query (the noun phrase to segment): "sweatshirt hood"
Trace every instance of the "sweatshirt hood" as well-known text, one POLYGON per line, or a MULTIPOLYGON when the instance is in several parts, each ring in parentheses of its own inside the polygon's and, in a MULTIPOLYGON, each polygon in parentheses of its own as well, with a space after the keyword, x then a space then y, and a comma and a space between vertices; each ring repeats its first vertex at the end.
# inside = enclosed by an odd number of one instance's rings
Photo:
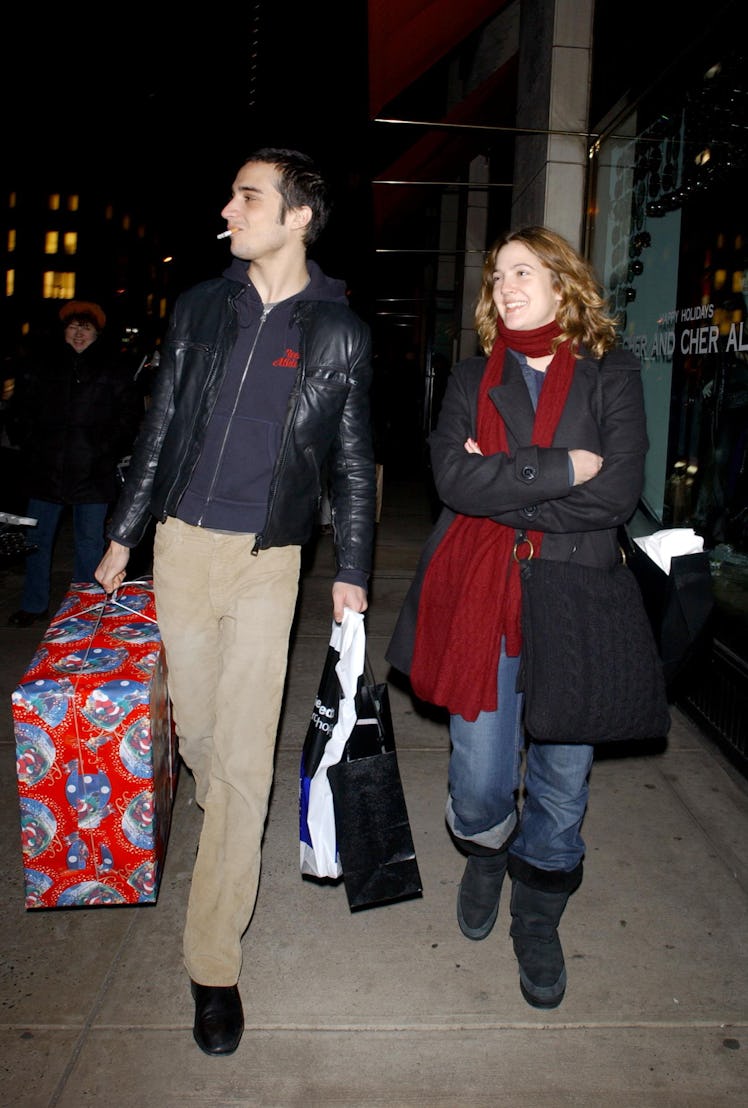
MULTIPOLYGON (((306 287, 287 299, 291 301, 323 301, 347 303, 346 284, 342 279, 327 276, 313 260, 307 260, 307 266, 310 280, 306 287)), ((248 262, 238 258, 233 258, 231 263, 223 272, 223 277, 236 282, 252 287, 248 277, 248 262)))

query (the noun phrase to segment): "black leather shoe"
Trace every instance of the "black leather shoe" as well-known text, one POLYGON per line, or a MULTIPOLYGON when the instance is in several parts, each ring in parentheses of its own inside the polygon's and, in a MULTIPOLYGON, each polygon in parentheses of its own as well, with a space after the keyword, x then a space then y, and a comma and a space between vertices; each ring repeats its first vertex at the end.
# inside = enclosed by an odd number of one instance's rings
POLYGON ((49 617, 48 608, 41 612, 31 612, 23 609, 19 609, 10 616, 8 620, 9 625, 23 628, 28 627, 39 621, 46 621, 49 617))
POLYGON ((197 1045, 206 1053, 212 1055, 225 1055, 233 1053, 238 1046, 244 1029, 244 1020, 241 1000, 237 986, 221 987, 200 985, 191 980, 191 989, 195 1002, 195 1019, 193 1033, 197 1045))

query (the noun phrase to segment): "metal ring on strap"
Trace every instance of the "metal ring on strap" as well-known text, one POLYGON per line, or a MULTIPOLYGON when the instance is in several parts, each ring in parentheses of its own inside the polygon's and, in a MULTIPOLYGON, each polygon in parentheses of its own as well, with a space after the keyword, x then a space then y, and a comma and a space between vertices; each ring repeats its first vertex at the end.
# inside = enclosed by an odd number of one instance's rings
POLYGON ((515 561, 528 560, 534 556, 534 546, 531 540, 527 536, 523 536, 515 542, 512 555, 515 561), (518 555, 518 550, 522 545, 527 545, 529 548, 529 552, 526 558, 520 558, 518 555))

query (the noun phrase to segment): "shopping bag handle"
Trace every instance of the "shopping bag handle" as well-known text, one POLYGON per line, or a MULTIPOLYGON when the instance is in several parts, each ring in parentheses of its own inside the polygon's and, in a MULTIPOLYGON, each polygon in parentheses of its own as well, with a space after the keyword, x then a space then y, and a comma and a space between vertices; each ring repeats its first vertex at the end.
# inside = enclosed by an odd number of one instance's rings
MULTIPOLYGON (((379 753, 387 753, 394 749, 394 734, 390 715, 377 694, 377 690, 380 686, 376 681, 369 657, 365 653, 364 670, 360 677, 356 697, 357 723, 347 743, 343 756, 345 760, 356 759, 365 755, 355 752, 365 749, 379 753), (362 742, 363 735, 357 732, 358 725, 367 723, 376 725, 377 735, 376 743, 362 742)), ((386 683, 381 683, 381 687, 386 688, 386 683)))

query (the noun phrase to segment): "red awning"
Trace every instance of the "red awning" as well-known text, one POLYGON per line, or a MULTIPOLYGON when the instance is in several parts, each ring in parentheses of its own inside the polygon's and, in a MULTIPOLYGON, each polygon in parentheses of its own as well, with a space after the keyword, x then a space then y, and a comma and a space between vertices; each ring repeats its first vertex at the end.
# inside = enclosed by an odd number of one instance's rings
POLYGON ((369 59, 369 118, 375 118, 390 101, 426 72, 459 43, 483 23, 498 14, 510 0, 421 0, 368 0, 369 59))

